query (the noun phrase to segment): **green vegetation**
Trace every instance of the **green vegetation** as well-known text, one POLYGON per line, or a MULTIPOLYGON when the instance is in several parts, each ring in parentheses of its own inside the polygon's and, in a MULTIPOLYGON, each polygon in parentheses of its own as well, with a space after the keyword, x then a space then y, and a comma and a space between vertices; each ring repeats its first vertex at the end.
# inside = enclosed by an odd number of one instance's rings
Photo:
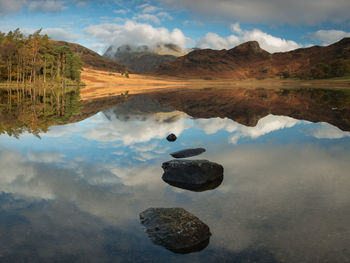
POLYGON ((36 87, 36 93, 34 93, 34 89, 21 87, 1 88, 0 91, 0 134, 6 134, 18 138, 22 133, 26 132, 31 133, 39 137, 39 134, 47 132, 50 126, 69 123, 73 117, 77 115, 81 112, 82 104, 80 97, 79 87, 64 87, 43 86, 39 87, 36 87))
POLYGON ((336 78, 341 77, 350 76, 350 60, 342 59, 338 59, 334 60, 329 63, 320 63, 311 68, 311 70, 307 72, 303 72, 297 76, 300 78, 303 79, 321 79, 336 78))
POLYGON ((276 90, 276 94, 283 96, 298 97, 306 99, 304 100, 311 99, 319 105, 326 105, 332 108, 342 110, 348 108, 350 104, 350 91, 347 89, 330 89, 316 88, 318 89, 312 88, 306 88, 289 88, 288 89, 284 88, 277 91, 276 90))
POLYGON ((66 46, 54 46, 47 35, 41 35, 41 29, 28 36, 24 36, 17 28, 14 32, 11 31, 6 34, 0 32, 0 82, 13 83, 17 85, 55 83, 72 84, 76 84, 80 82, 80 72, 82 68, 82 63, 80 57, 72 52, 70 48, 66 46))

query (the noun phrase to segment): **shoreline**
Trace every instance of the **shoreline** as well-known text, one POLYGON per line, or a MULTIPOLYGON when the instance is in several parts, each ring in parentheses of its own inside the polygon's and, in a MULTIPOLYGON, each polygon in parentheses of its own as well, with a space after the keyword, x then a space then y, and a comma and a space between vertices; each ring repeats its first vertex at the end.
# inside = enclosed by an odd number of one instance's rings
POLYGON ((277 78, 259 80, 253 79, 241 80, 223 79, 207 80, 195 78, 191 79, 135 74, 129 74, 129 79, 119 73, 107 72, 88 68, 84 68, 81 75, 82 81, 85 85, 81 90, 81 97, 83 101, 119 96, 124 93, 133 94, 145 93, 168 90, 187 89, 204 89, 208 88, 227 89, 261 89, 302 88, 315 88, 338 89, 350 89, 350 78, 334 79, 308 80, 281 79, 277 78))

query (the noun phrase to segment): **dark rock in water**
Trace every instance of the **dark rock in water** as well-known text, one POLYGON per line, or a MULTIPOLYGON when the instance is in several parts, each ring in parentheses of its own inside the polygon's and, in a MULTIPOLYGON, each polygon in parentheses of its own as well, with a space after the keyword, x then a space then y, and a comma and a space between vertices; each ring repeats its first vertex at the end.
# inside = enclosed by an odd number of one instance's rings
POLYGON ((201 154, 206 151, 204 148, 196 148, 194 149, 187 149, 175 152, 170 154, 172 157, 177 158, 186 158, 196 156, 201 154))
POLYGON ((169 184, 178 187, 190 190, 197 191, 202 191, 206 190, 213 189, 220 185, 223 179, 223 175, 224 167, 216 163, 211 162, 207 160, 173 160, 163 163, 162 166, 164 173, 162 179, 169 184))
POLYGON ((173 142, 177 140, 177 138, 175 134, 172 134, 168 135, 166 139, 170 142, 173 142))
POLYGON ((211 235, 209 227, 196 217, 182 208, 149 208, 140 214, 140 221, 146 228, 146 232, 153 243, 164 247, 171 251, 184 254, 185 253, 197 252, 207 247, 211 235))
POLYGON ((223 180, 223 178, 221 179, 207 183, 198 185, 194 184, 180 183, 176 182, 166 181, 165 182, 174 187, 180 188, 182 189, 189 190, 195 192, 202 192, 216 189, 218 187, 222 184, 223 180))

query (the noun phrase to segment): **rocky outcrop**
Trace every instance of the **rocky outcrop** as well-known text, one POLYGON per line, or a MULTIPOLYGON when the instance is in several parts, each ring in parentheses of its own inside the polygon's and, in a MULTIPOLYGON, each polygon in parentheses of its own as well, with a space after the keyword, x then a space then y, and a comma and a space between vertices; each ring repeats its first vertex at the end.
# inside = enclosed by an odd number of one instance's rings
POLYGON ((326 47, 315 46, 306 48, 302 48, 287 52, 270 53, 260 48, 259 44, 255 41, 251 41, 244 43, 229 50, 217 50, 205 49, 193 51, 184 56, 178 58, 171 62, 163 63, 152 72, 157 75, 175 76, 191 78, 195 77, 207 79, 218 78, 243 79, 252 78, 267 78, 279 76, 288 77, 300 77, 307 78, 311 76, 310 73, 312 68, 321 63, 327 65, 337 59, 344 59, 348 60, 350 57, 350 38, 345 38, 342 40, 326 47))
POLYGON ((147 234, 152 242, 176 253, 189 253, 199 251, 208 246, 211 234, 208 226, 192 214, 181 208, 149 208, 140 214, 140 221, 145 226, 147 234))
POLYGON ((224 170, 222 166, 216 163, 205 160, 172 160, 164 163, 162 165, 164 172, 162 179, 169 184, 178 187, 190 190, 197 191, 202 191, 215 188, 220 185, 223 179, 223 174, 224 170))

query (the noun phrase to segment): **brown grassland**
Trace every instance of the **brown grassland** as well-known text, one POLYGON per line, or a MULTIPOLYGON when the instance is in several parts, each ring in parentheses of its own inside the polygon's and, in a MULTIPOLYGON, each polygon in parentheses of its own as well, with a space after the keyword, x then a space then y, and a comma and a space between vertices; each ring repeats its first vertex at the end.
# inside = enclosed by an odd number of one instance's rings
POLYGON ((164 77, 136 74, 129 74, 129 79, 119 73, 109 72, 87 68, 82 71, 82 82, 86 85, 81 92, 81 96, 83 101, 119 96, 123 93, 136 94, 165 90, 184 89, 203 89, 207 88, 230 89, 237 89, 241 88, 248 89, 265 89, 298 88, 306 87, 307 88, 333 88, 350 89, 350 79, 348 78, 321 80, 299 80, 274 78, 259 80, 253 79, 241 80, 219 79, 213 79, 209 80, 203 79, 193 79, 170 77, 164 77))

